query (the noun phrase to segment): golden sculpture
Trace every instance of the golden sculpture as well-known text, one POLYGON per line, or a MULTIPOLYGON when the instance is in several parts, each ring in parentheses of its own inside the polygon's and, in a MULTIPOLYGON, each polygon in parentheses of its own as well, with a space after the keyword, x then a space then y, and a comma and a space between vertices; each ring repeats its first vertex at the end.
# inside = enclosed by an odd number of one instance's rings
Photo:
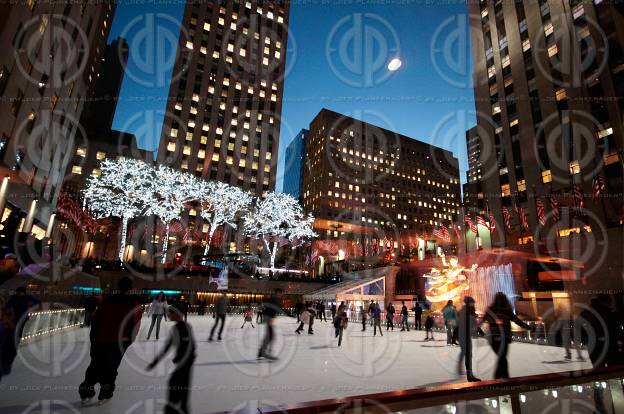
MULTIPOLYGON (((469 289, 469 282, 466 276, 464 275, 465 267, 460 265, 457 257, 451 256, 447 262, 445 255, 440 249, 438 253, 444 267, 440 269, 436 268, 432 268, 430 272, 424 275, 426 279, 426 298, 432 305, 432 310, 439 310, 444 307, 448 300, 452 300, 455 304, 459 303, 463 292, 469 289)), ((477 266, 475 263, 470 270, 475 270, 477 266)))

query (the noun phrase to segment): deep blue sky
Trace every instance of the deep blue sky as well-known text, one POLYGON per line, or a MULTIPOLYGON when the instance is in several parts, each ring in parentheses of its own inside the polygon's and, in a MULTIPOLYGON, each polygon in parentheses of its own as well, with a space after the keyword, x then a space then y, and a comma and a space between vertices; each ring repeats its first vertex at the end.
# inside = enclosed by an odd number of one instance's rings
MULTIPOLYGON (((449 149, 459 158, 463 182, 467 166, 464 132, 475 123, 466 6, 463 2, 444 1, 439 4, 427 4, 423 1, 349 2, 340 5, 330 1, 307 0, 292 3, 290 19, 291 38, 287 55, 287 72, 284 96, 278 189, 280 189, 285 149, 296 133, 307 126, 322 107, 347 114, 426 142, 449 149), (385 65, 395 55, 400 55, 403 62, 401 69, 385 79, 385 65)), ((131 56, 115 119, 115 127, 136 134, 142 147, 152 149, 157 147, 171 72, 174 40, 183 11, 183 3, 131 4, 122 0, 118 6, 110 38, 125 34, 129 39, 131 56)))

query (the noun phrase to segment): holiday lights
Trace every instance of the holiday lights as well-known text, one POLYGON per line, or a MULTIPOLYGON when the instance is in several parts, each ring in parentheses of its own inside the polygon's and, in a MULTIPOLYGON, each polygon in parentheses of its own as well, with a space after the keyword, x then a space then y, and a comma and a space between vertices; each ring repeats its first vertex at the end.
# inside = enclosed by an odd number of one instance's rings
POLYGON ((247 235, 261 240, 270 253, 271 269, 274 269, 275 260, 278 248, 287 241, 293 242, 316 236, 312 229, 314 219, 311 215, 306 216, 296 199, 285 193, 268 192, 266 197, 257 199, 252 211, 247 214, 244 219, 244 230, 247 235))
POLYGON ((122 262, 125 249, 128 220, 145 214, 154 194, 155 174, 153 167, 142 161, 122 157, 117 159, 106 159, 101 162, 101 176, 91 177, 87 180, 87 186, 83 193, 97 219, 112 216, 122 218, 121 240, 120 244, 119 257, 122 262))
POLYGON ((209 228, 208 238, 205 249, 204 255, 208 254, 213 235, 217 228, 223 225, 229 225, 236 230, 236 219, 239 214, 247 209, 251 203, 252 199, 250 194, 236 187, 231 186, 221 182, 203 182, 200 188, 200 200, 202 207, 200 211, 200 216, 208 222, 209 228))

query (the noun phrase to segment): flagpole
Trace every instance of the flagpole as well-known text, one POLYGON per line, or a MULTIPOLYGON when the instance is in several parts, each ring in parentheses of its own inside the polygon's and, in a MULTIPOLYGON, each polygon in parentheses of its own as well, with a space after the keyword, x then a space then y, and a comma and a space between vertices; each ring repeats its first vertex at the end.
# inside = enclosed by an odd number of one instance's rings
POLYGON ((538 230, 538 240, 536 241, 541 241, 541 225, 540 220, 539 213, 537 209, 537 197, 536 192, 535 185, 532 185, 534 206, 535 211, 536 215, 536 222, 538 230))

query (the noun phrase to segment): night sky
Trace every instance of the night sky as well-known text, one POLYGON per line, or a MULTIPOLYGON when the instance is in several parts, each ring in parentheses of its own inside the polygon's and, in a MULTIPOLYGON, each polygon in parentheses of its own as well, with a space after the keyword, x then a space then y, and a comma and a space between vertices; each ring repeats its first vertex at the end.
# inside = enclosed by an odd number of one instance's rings
MULTIPOLYGON (((285 148, 300 129, 307 128, 314 116, 324 107, 451 150, 460 160, 461 180, 465 180, 466 161, 465 130, 475 124, 473 93, 471 83, 471 61, 466 3, 449 1, 433 4, 422 1, 338 2, 309 0, 292 3, 290 18, 290 38, 288 48, 277 190, 281 189, 285 148), (397 72, 389 73, 385 67, 391 58, 399 56, 404 64, 397 72)), ((115 128, 136 134, 142 148, 157 149, 179 28, 184 6, 183 2, 136 3, 123 0, 118 5, 110 39, 123 35, 130 41, 130 58, 114 123, 115 128)))

